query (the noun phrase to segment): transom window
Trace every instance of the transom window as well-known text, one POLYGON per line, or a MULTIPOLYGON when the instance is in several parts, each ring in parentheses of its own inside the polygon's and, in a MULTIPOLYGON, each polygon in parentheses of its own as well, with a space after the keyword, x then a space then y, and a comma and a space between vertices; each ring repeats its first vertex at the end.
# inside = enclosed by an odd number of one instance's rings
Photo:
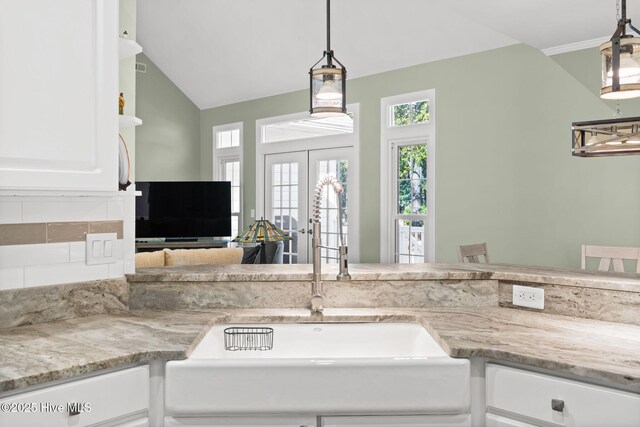
POLYGON ((354 132, 353 117, 351 114, 334 117, 317 118, 315 117, 306 117, 302 119, 292 120, 268 124, 262 126, 262 143, 271 143, 306 139, 343 134, 350 134, 354 132))
POLYGON ((240 147, 240 129, 232 129, 230 130, 226 130, 220 131, 216 133, 217 144, 217 148, 221 148, 240 147))
POLYGON ((429 99, 393 105, 392 110, 391 125, 395 127, 411 125, 415 124, 428 123, 430 118, 429 105, 429 99))

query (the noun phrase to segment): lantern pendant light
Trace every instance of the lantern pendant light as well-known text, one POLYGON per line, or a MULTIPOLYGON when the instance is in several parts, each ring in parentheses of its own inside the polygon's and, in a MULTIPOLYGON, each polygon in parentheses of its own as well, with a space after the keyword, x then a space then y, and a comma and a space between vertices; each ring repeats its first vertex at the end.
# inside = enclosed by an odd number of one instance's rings
POLYGON ((325 117, 338 116, 347 114, 346 105, 346 69, 335 57, 330 45, 330 0, 326 0, 326 4, 327 22, 326 20, 327 34, 327 47, 321 59, 311 67, 309 72, 310 78, 310 112, 312 116, 319 117, 325 117), (325 60, 327 61, 319 67, 317 66, 325 60))
POLYGON ((626 18, 626 0, 622 0, 618 0, 617 9, 618 26, 611 39, 600 46, 600 51, 602 62, 602 74, 601 99, 626 99, 640 97, 640 38, 626 34, 627 24, 636 34, 640 35, 640 31, 631 24, 631 20, 626 18), (622 5, 620 16, 620 1, 622 5))

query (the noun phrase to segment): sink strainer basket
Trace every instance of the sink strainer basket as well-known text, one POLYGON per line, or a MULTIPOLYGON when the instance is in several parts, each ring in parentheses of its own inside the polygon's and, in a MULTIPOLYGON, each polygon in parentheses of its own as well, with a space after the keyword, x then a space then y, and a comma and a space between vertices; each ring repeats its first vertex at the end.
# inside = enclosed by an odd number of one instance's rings
POLYGON ((271 350, 273 347, 273 329, 265 327, 228 327, 224 331, 225 350, 232 351, 258 350, 260 351, 271 350))

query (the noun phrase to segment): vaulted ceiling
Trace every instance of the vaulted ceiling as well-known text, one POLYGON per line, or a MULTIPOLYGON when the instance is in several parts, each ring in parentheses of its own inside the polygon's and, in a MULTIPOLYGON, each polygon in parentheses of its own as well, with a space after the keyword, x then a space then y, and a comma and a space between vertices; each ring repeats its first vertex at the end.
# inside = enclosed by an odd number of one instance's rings
MULTIPOLYGON (((208 108, 303 89, 308 85, 308 70, 322 55, 325 44, 325 0, 138 0, 137 38, 148 57, 201 109, 208 108)), ((337 57, 347 67, 349 79, 442 59, 470 54, 522 42, 542 49, 610 36, 615 29, 616 0, 332 0, 331 45, 337 57)), ((627 5, 632 19, 636 8, 640 15, 640 0, 631 0, 627 5)))

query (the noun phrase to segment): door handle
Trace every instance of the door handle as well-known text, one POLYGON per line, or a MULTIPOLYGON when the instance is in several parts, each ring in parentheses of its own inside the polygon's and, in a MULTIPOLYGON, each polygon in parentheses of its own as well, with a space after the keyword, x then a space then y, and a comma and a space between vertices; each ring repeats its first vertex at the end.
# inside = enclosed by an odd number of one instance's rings
POLYGON ((307 233, 311 235, 312 233, 312 229, 309 229, 307 230, 303 228, 300 229, 296 231, 300 232, 299 233, 303 234, 307 233))

